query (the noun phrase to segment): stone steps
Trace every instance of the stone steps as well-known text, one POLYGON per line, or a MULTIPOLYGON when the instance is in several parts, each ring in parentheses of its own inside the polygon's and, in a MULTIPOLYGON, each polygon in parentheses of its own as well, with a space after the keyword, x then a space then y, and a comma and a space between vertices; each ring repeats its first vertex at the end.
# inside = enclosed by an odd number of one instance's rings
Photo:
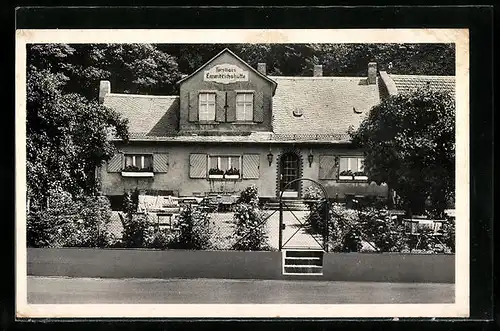
POLYGON ((291 249, 289 250, 285 250, 282 252, 283 256, 283 275, 308 275, 315 276, 323 274, 323 250, 295 250, 291 249))

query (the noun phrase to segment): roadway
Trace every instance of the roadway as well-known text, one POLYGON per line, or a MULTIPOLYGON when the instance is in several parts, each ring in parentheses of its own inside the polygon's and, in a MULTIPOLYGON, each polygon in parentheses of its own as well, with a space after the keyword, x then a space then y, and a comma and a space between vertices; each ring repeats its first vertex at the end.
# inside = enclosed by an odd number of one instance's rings
POLYGON ((379 304, 390 303, 394 304, 415 303, 454 303, 455 284, 429 283, 399 283, 365 282, 307 281, 281 280, 241 280, 219 279, 115 279, 93 278, 45 277, 29 276, 27 281, 28 303, 33 304, 107 304, 116 303, 139 304, 238 304, 242 303, 255 304, 379 304))

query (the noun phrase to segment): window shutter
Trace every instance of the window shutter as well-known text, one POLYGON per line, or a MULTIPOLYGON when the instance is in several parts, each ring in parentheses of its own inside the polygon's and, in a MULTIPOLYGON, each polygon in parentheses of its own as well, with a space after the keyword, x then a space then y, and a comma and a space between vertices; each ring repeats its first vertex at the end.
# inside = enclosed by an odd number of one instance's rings
POLYGON ((164 173, 168 172, 169 163, 168 160, 168 153, 155 153, 153 156, 153 171, 155 172, 164 173))
POLYGON ((336 156, 334 155, 320 155, 319 162, 319 179, 337 179, 338 177, 338 168, 339 168, 336 162, 336 156))
POLYGON ((263 122, 264 120, 264 99, 263 92, 261 91, 257 91, 254 93, 254 97, 253 104, 254 102, 253 118, 254 122, 263 122))
POLYGON ((199 117, 198 116, 198 92, 196 91, 197 92, 190 91, 189 94, 189 108, 188 106, 189 111, 188 118, 190 122, 197 122, 199 117))
POLYGON ((225 122, 226 118, 225 110, 226 98, 226 92, 224 91, 217 91, 216 94, 216 121, 219 122, 225 122))
POLYGON ((234 122, 236 119, 236 92, 234 91, 228 91, 227 94, 227 106, 228 104, 226 120, 228 122, 234 122))
POLYGON ((123 164, 123 154, 121 153, 116 153, 107 163, 107 171, 110 172, 121 172, 123 164))
POLYGON ((190 168, 189 172, 190 178, 206 178, 207 174, 207 154, 203 154, 193 153, 194 154, 190 154, 189 166, 190 168))
POLYGON ((259 177, 260 161, 260 155, 258 154, 245 154, 243 155, 243 159, 242 174, 244 179, 258 179, 259 177))

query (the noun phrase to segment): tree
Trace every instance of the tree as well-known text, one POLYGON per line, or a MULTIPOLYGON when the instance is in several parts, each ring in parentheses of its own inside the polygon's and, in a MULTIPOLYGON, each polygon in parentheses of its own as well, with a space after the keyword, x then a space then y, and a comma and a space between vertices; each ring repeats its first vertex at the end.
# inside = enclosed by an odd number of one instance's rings
POLYGON ((351 134, 354 142, 363 148, 365 157, 364 168, 370 179, 378 183, 386 182, 390 188, 395 190, 402 199, 403 206, 409 213, 428 214, 437 217, 441 217, 449 199, 454 198, 455 156, 455 104, 452 95, 425 89, 417 91, 411 94, 402 94, 390 97, 372 109, 357 131, 351 134))
POLYGON ((40 69, 47 69, 53 73, 59 73, 66 77, 66 83, 61 87, 62 93, 77 93, 91 100, 97 100, 99 80, 110 80, 114 90, 123 93, 154 94, 167 95, 177 92, 176 81, 180 79, 180 75, 176 58, 158 49, 155 45, 149 44, 35 44, 27 48, 28 63, 40 69))
POLYGON ((180 79, 180 75, 176 58, 158 49, 155 45, 149 44, 80 44, 71 46, 76 50, 67 69, 68 76, 72 78, 67 87, 68 92, 80 93, 90 99, 96 99, 100 80, 109 80, 113 89, 122 93, 169 95, 177 92, 176 82, 180 79))
POLYGON ((75 196, 94 193, 96 187, 95 168, 112 156, 115 152, 113 144, 108 140, 109 133, 114 132, 125 141, 128 137, 127 121, 119 116, 119 114, 95 101, 90 101, 77 93, 62 93, 69 78, 59 71, 64 66, 60 60, 72 55, 71 48, 61 45, 36 45, 36 51, 41 57, 30 59, 27 70, 27 183, 30 200, 36 204, 43 206, 51 189, 62 189, 69 192, 75 196))
POLYGON ((367 62, 374 61, 378 63, 378 69, 388 71, 395 74, 428 75, 454 75, 455 71, 455 50, 453 44, 311 44, 312 53, 306 58, 309 70, 312 70, 312 64, 323 64, 324 75, 339 76, 362 76, 366 75, 367 67, 367 62))

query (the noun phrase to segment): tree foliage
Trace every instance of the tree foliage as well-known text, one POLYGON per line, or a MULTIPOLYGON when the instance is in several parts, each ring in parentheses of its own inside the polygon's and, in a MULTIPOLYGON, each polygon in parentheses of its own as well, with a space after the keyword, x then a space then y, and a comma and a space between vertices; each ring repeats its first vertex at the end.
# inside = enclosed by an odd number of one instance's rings
POLYGON ((441 218, 448 200, 454 198, 455 179, 455 105, 453 97, 448 94, 426 90, 419 90, 411 94, 402 94, 388 98, 373 108, 358 130, 352 134, 354 143, 361 145, 365 155, 364 168, 369 177, 378 183, 384 182, 394 189, 402 199, 402 204, 409 212, 422 214, 427 213, 441 218))
POLYGON ((158 44, 157 48, 177 58, 180 72, 189 75, 226 47, 230 49, 254 68, 260 62, 266 63, 268 75, 301 76, 312 76, 313 64, 322 64, 324 76, 365 76, 367 72, 367 64, 371 61, 377 61, 380 70, 385 70, 397 74, 455 75, 455 50, 453 44, 186 44, 172 45, 158 44))
POLYGON ((60 188, 76 196, 93 193, 95 188, 94 169, 114 154, 114 148, 107 138, 112 129, 123 139, 127 139, 127 122, 114 111, 76 93, 64 93, 64 88, 69 79, 61 70, 64 66, 57 60, 71 55, 72 49, 62 45, 34 45, 36 54, 30 53, 32 60, 27 70, 27 185, 32 199, 41 201, 45 200, 50 189, 60 188))

